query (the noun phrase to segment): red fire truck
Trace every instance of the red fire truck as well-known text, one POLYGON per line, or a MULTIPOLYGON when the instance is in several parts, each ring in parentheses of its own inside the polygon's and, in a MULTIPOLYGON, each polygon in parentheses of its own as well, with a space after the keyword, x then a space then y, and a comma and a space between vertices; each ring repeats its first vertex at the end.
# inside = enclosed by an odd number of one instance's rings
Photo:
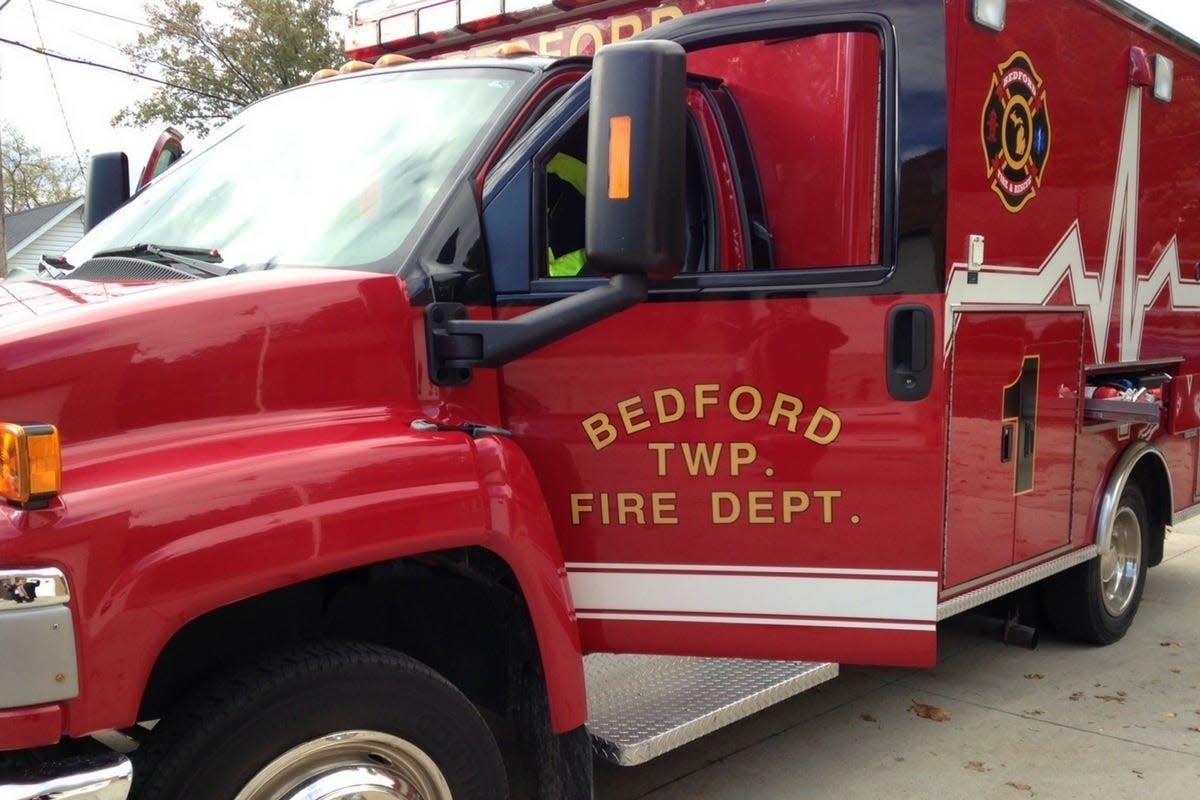
POLYGON ((195 800, 506 797, 499 731, 541 798, 590 797, 593 746, 627 764, 836 673, 836 664, 932 665, 939 620, 1008 596, 1040 611, 1059 633, 1103 645, 1127 631, 1168 526, 1197 508, 1200 447, 1200 64, 1196 45, 1117 0, 798 0, 794 2, 521 0, 374 0, 357 7, 343 72, 256 103, 129 199, 123 155, 97 156, 89 183, 87 236, 33 280, 0 285, 0 512, 0 797, 195 800), (586 252, 571 274, 550 276, 551 260, 575 248, 586 252), (560 155, 576 167, 570 181, 550 166, 560 155), (726 695, 698 712, 690 694, 726 695))

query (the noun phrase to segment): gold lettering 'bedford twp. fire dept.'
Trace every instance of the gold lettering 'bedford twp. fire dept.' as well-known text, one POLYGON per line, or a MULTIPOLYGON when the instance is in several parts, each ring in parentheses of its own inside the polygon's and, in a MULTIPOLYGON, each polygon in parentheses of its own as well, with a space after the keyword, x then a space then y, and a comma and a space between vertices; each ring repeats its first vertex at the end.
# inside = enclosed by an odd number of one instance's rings
MULTIPOLYGON (((582 429, 595 451, 601 451, 621 439, 666 426, 687 419, 759 423, 797 436, 823 448, 835 442, 843 429, 840 415, 821 405, 808 412, 802 398, 783 392, 765 393, 753 385, 740 385, 728 390, 716 383, 704 383, 685 388, 666 387, 618 401, 612 412, 600 411, 581 420, 582 429)), ((720 489, 709 492, 711 524, 789 524, 802 517, 819 519, 825 525, 834 524, 836 503, 843 493, 835 489, 720 489)), ((757 446, 751 441, 681 441, 670 439, 646 442, 646 450, 658 477, 727 478, 775 477, 775 468, 753 469, 759 455, 757 446)), ((676 525, 680 523, 676 491, 601 491, 571 493, 569 499, 571 524, 630 525, 676 525)), ((849 516, 852 525, 861 522, 857 515, 849 516)))

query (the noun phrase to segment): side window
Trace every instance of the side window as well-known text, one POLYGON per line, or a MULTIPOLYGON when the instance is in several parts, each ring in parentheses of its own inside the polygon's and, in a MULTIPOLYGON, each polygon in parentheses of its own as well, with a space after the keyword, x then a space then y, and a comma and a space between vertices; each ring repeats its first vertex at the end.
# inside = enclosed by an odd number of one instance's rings
POLYGON ((688 71, 719 79, 740 110, 741 120, 729 125, 729 136, 747 139, 765 208, 765 222, 773 251, 775 270, 872 265, 881 262, 882 157, 881 42, 874 32, 856 31, 720 45, 688 53, 688 71))
POLYGON ((552 145, 542 172, 543 193, 545 210, 546 266, 544 274, 555 278, 593 276, 587 268, 585 253, 585 216, 587 137, 588 117, 584 116, 552 145))
MULTIPOLYGON (((543 152, 540 174, 541 205, 544 209, 544 260, 538 276, 552 278, 599 277, 598 273, 589 269, 584 251, 587 137, 588 118, 586 114, 543 152)), ((683 272, 701 272, 716 268, 712 259, 717 233, 712 223, 714 201, 708 170, 701 156, 702 148, 700 133, 693 121, 687 132, 686 174, 686 249, 683 272)))

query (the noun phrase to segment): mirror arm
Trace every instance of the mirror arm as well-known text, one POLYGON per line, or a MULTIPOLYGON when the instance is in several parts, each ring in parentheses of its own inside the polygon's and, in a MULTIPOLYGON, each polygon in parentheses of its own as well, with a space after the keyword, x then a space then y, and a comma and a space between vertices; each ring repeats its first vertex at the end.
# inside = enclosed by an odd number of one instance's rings
POLYGON ((509 320, 467 320, 467 307, 459 303, 431 303, 425 311, 430 379, 436 384, 446 386, 464 385, 471 380, 471 370, 476 367, 498 367, 639 303, 647 298, 647 278, 644 274, 626 273, 612 276, 608 283, 552 303, 509 320))

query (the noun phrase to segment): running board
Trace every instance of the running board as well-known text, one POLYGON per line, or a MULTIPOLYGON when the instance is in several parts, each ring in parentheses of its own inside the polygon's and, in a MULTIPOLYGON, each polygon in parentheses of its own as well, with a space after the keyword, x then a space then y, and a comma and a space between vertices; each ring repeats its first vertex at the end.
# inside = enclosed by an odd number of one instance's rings
POLYGON ((584 658, 590 716, 587 724, 596 754, 606 760, 622 766, 638 765, 837 676, 838 664, 828 663, 634 655, 593 654, 584 658))

